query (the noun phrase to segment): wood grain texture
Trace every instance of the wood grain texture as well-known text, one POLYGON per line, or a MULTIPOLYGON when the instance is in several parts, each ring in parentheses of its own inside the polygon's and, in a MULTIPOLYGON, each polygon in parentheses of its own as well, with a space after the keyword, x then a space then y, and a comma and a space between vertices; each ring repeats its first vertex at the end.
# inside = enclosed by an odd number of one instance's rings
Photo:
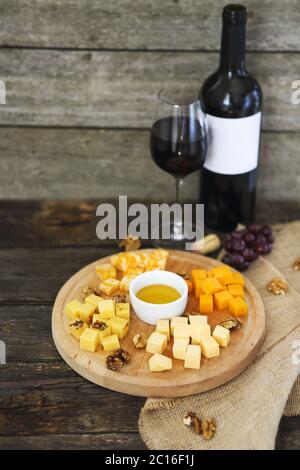
MULTIPOLYGON (((52 317, 52 333, 55 344, 63 359, 77 372, 88 380, 107 388, 131 395, 151 397, 177 397, 190 395, 209 390, 227 382, 243 372, 252 362, 256 357, 263 343, 265 332, 265 317, 263 303, 257 291, 250 281, 246 277, 245 296, 249 310, 248 318, 243 318, 244 327, 231 334, 231 340, 228 347, 220 350, 220 357, 209 360, 202 357, 200 370, 184 369, 182 361, 173 359, 173 369, 162 373, 154 373, 149 371, 148 362, 150 355, 144 350, 137 351, 132 342, 132 337, 137 333, 144 333, 148 338, 155 329, 153 325, 146 324, 137 317, 132 310, 131 315, 129 333, 121 342, 121 346, 132 355, 132 361, 116 373, 106 368, 105 361, 108 354, 100 350, 95 353, 80 350, 79 341, 70 335, 68 329, 69 321, 65 314, 65 307, 68 302, 74 299, 79 299, 83 286, 92 285, 96 280, 95 265, 110 262, 110 256, 96 261, 73 275, 61 288, 54 303, 52 317)), ((209 258, 182 251, 171 250, 169 254, 166 269, 173 272, 189 272, 198 268, 211 269, 221 263, 209 258)), ((229 314, 228 310, 214 312, 209 315, 209 322, 212 329, 222 320, 228 318, 229 314)), ((189 299, 185 312, 199 312, 198 301, 193 295, 189 295, 189 299)), ((164 354, 172 358, 171 341, 164 354)))
MULTIPOLYGON (((170 0, 145 2, 144 0, 109 0, 89 0, 88 2, 80 0, 21 0, 2 0, 0 9, 2 21, 0 36, 0 45, 35 47, 126 49, 155 49, 214 50, 219 48, 219 42, 221 23, 221 11, 227 0, 216 1, 178 0, 170 0)), ((300 50, 300 12, 297 0, 247 0, 247 6, 249 14, 248 25, 248 48, 258 50, 300 50)))
MULTIPOLYGON (((149 130, 112 130, 16 128, 0 128, 1 171, 0 176, 0 198, 11 199, 53 198, 63 199, 117 198, 119 194, 138 199, 161 200, 161 194, 167 200, 174 201, 174 183, 172 177, 158 168, 151 159, 149 151, 149 130)), ((300 144, 300 133, 270 133, 262 134, 261 157, 261 166, 259 171, 258 194, 259 200, 277 200, 279 194, 282 200, 297 200, 300 182, 300 159, 296 158, 300 144)), ((199 184, 198 172, 187 177, 182 187, 182 200, 197 200, 199 184)))
MULTIPOLYGON (((216 69, 219 60, 217 53, 155 52, 118 52, 108 51, 96 52, 45 50, 22 50, 5 48, 0 50, 1 78, 7 82, 7 104, 1 108, 0 125, 16 125, 100 127, 150 127, 155 116, 158 90, 166 83, 190 88, 196 91, 200 88, 203 78, 216 69)), ((300 107, 291 103, 292 81, 298 78, 300 63, 300 56, 296 53, 275 53, 271 55, 266 53, 249 53, 248 58, 249 71, 253 73, 261 84, 264 92, 264 111, 263 128, 267 130, 300 130, 300 107)))

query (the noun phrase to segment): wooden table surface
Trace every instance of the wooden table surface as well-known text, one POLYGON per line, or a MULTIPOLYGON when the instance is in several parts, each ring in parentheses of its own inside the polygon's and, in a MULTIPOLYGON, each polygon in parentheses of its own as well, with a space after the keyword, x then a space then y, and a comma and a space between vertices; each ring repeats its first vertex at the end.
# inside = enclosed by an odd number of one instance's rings
MULTIPOLYGON (((0 205, 0 267, 0 340, 5 341, 7 349, 7 364, 0 367, 0 449, 145 449, 144 445, 139 436, 137 423, 140 409, 144 402, 143 398, 133 397, 110 391, 88 382, 76 374, 62 361, 53 344, 51 333, 51 311, 55 296, 61 285, 75 272, 87 263, 118 250, 115 242, 100 242, 95 235, 96 220, 95 213, 96 202, 24 202, 2 201, 0 205)), ((258 222, 283 222, 300 218, 300 203, 261 203, 258 213, 258 222)), ((276 447, 280 449, 300 449, 300 417, 283 417, 280 424, 276 447)))

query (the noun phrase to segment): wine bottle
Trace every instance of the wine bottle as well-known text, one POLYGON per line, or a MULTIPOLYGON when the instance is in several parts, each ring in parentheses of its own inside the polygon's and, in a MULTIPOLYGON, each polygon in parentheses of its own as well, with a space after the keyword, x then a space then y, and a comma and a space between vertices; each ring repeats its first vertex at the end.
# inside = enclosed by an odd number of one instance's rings
POLYGON ((245 65, 245 45, 247 10, 243 5, 230 4, 223 8, 223 25, 220 61, 218 70, 208 77, 204 83, 200 93, 207 115, 210 136, 208 154, 201 173, 200 184, 200 202, 204 204, 205 222, 207 226, 219 231, 226 232, 232 231, 238 223, 249 224, 254 219, 257 171, 261 123, 262 91, 257 81, 247 71, 245 65))

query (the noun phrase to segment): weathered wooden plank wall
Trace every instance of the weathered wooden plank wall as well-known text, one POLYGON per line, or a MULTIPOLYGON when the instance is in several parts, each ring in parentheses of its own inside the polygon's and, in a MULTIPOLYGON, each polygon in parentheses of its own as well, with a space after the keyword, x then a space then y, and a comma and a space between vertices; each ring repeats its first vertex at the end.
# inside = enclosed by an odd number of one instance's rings
MULTIPOLYGON (((142 0, 25 0, 1 0, 0 5, 2 24, 0 30, 0 77, 7 84, 7 104, 1 106, 0 121, 0 198, 89 198, 114 197, 122 193, 132 197, 156 199, 163 193, 172 199, 172 182, 169 176, 157 169, 150 159, 148 148, 148 129, 154 117, 156 92, 166 83, 188 84, 196 90, 200 88, 203 78, 217 67, 221 22, 221 10, 226 1, 172 0, 146 2, 142 0)), ((292 200, 298 198, 300 182, 299 162, 300 134, 300 105, 291 104, 292 81, 300 77, 300 6, 297 0, 244 1, 249 10, 248 33, 248 67, 260 81, 264 92, 264 110, 261 169, 259 194, 261 199, 278 200, 292 200)), ((198 177, 193 174, 184 193, 189 198, 197 195, 198 177)))

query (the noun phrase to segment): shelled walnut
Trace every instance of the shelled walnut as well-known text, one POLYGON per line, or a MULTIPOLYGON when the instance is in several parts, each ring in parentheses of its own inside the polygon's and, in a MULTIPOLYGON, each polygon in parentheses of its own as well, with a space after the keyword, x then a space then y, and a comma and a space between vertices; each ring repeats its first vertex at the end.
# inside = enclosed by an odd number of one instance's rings
POLYGON ((236 318, 234 318, 230 317, 219 323, 220 326, 229 330, 233 329, 234 330, 239 329, 243 324, 241 321, 236 318))
POLYGON ((279 278, 273 278, 267 285, 267 290, 275 295, 285 295, 288 291, 289 288, 287 283, 286 282, 279 278))
POLYGON ((213 438, 216 432, 216 423, 214 419, 212 418, 207 418, 202 421, 202 433, 203 437, 207 440, 209 440, 213 438))
POLYGON ((135 237, 129 234, 126 239, 121 240, 118 244, 119 247, 124 249, 126 251, 138 250, 141 246, 141 241, 139 237, 135 237))
POLYGON ((139 349, 145 348, 147 343, 147 338, 145 334, 141 333, 137 333, 133 338, 133 342, 136 348, 139 349))
POLYGON ((131 355, 126 351, 120 348, 120 349, 116 350, 114 354, 107 356, 106 360, 106 364, 107 368, 114 371, 117 370, 127 363, 131 360, 131 355))
POLYGON ((299 271, 300 269, 300 257, 296 259, 293 264, 293 268, 295 271, 299 271))

